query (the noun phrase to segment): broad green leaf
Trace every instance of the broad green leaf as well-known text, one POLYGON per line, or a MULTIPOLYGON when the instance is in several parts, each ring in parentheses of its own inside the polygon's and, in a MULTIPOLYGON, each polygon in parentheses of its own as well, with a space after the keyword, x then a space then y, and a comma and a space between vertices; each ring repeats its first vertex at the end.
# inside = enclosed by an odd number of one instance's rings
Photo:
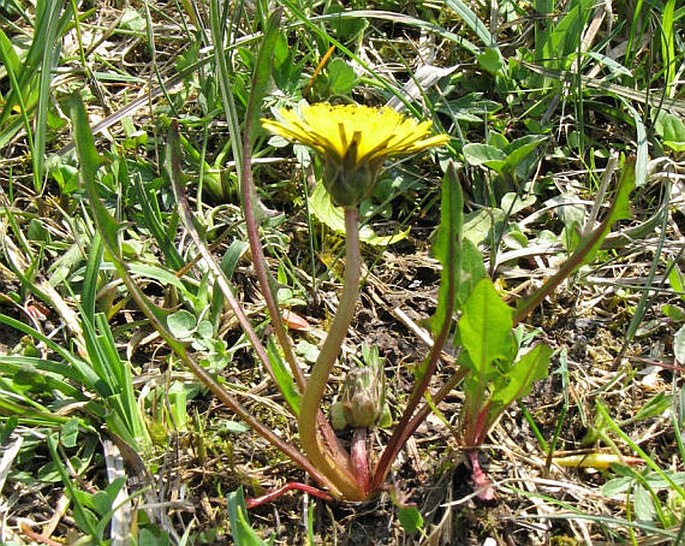
POLYGON ((333 95, 347 95, 355 86, 358 79, 352 67, 339 57, 331 61, 327 67, 327 74, 329 90, 333 95))
POLYGON ((661 307, 661 311, 664 316, 678 323, 685 321, 685 310, 681 307, 674 305, 666 304, 661 307))
POLYGON ((498 50, 491 48, 486 48, 482 54, 478 56, 478 63, 482 68, 491 74, 495 75, 499 74, 504 66, 505 66, 501 55, 498 50))
POLYGON ((474 166, 486 165, 486 166, 503 164, 507 157, 507 154, 502 149, 488 144, 476 143, 468 143, 463 148, 463 152, 466 162, 474 166))
POLYGON ((227 433, 239 435, 239 434, 243 434, 250 430, 250 427, 238 421, 229 420, 227 421, 223 421, 220 426, 220 432, 222 433, 226 432, 227 433))
POLYGON ((145 32, 147 24, 145 18, 136 10, 132 8, 126 8, 121 16, 120 27, 125 30, 131 31, 141 35, 145 32))
MULTIPOLYGON (((335 38, 344 43, 354 43, 354 40, 369 24, 368 20, 361 17, 357 18, 335 17, 330 18, 330 25, 334 33, 335 38)), ((328 15, 342 14, 344 10, 343 2, 337 1, 325 2, 324 13, 328 15)))
POLYGON ((168 534, 155 525, 145 525, 140 528, 138 536, 138 546, 169 546, 171 542, 168 534))
POLYGON ((77 444, 79 429, 79 419, 75 418, 72 418, 62 426, 60 433, 60 443, 68 448, 74 448, 77 444))
POLYGON ((657 516, 653 498, 650 492, 645 487, 640 484, 636 484, 633 493, 634 513, 638 520, 642 522, 654 522, 657 516))
POLYGON ((633 481, 633 478, 626 476, 619 476, 621 477, 614 478, 608 481, 602 486, 601 491, 604 496, 612 498, 619 498, 625 494, 633 481))
POLYGON ((300 339, 297 343, 295 347, 297 354, 303 358, 307 363, 314 364, 319 356, 320 350, 318 346, 304 339, 300 339))
POLYGON ((398 518, 403 529, 407 533, 414 533, 423 527, 424 521, 420 512, 416 506, 398 507, 398 518))
MULTIPOLYGON (((321 182, 317 182, 314 190, 309 198, 309 205, 311 210, 318 220, 330 228, 339 233, 345 233, 345 228, 343 212, 342 208, 334 206, 328 193, 321 182)), ((396 243, 406 238, 410 231, 409 227, 403 231, 390 236, 379 236, 367 225, 360 227, 360 240, 365 243, 376 246, 385 246, 396 243)))
POLYGON ((491 400, 494 406, 498 406, 501 411, 512 403, 528 394, 534 381, 541 379, 547 376, 551 356, 553 351, 547 345, 539 344, 522 356, 504 375, 501 379, 495 382, 491 400))
POLYGON ((652 471, 643 471, 638 474, 633 468, 626 466, 616 465, 612 467, 617 473, 624 473, 625 475, 609 480, 601 489, 603 495, 610 497, 617 497, 621 495, 625 495, 635 480, 644 480, 652 489, 657 490, 671 489, 673 484, 680 486, 685 486, 685 472, 678 472, 671 470, 663 470, 664 477, 652 471))
POLYGON ((488 278, 483 278, 476 286, 462 308, 462 316, 459 321, 457 331, 457 341, 468 355, 471 364, 474 368, 474 373, 486 376, 490 374, 492 365, 497 359, 510 357, 514 343, 512 331, 513 325, 513 310, 502 301, 494 286, 493 282, 488 278))
POLYGON ((167 326, 172 334, 177 338, 181 340, 186 340, 195 332, 197 325, 197 321, 195 316, 187 310, 182 309, 173 313, 167 317, 167 326))
POLYGON ((129 267, 130 272, 134 275, 149 279, 155 280, 164 286, 173 286, 181 291, 185 295, 191 299, 194 295, 188 291, 188 289, 179 277, 174 273, 163 268, 151 264, 141 263, 131 263, 129 267))
POLYGON ((654 129, 661 138, 665 146, 676 152, 680 152, 685 151, 685 122, 681 117, 662 110, 654 123, 654 129))
POLYGON ((482 254, 474 244, 468 239, 464 238, 461 244, 461 257, 459 261, 461 270, 459 282, 456 291, 456 299, 458 309, 462 306, 472 292, 477 283, 487 276, 487 274, 482 254))
POLYGON ((532 206, 536 203, 537 199, 536 195, 531 194, 524 197, 519 196, 516 192, 509 192, 502 196, 500 209, 510 215, 514 215, 524 209, 532 206))
POLYGON ((477 246, 486 241, 494 225, 505 220, 505 214, 504 210, 495 208, 487 210, 483 209, 466 214, 463 230, 463 238, 467 239, 477 246))

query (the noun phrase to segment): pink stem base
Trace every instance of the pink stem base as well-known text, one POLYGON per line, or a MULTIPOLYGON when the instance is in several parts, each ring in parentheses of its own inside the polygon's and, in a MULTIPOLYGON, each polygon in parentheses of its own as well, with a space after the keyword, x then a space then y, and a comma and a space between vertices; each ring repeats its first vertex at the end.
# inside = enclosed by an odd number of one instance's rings
POLYGON ((481 466, 480 463, 477 450, 468 450, 466 453, 471 470, 471 477, 477 498, 483 501, 493 501, 496 497, 496 493, 489 478, 481 466))

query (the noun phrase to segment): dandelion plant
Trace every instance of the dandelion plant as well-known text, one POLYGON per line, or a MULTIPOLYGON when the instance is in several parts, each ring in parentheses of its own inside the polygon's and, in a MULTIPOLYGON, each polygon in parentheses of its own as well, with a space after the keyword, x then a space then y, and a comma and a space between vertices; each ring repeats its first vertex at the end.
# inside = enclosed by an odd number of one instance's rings
MULTIPOLYGON (((293 141, 309 146, 318 152, 323 160, 323 182, 334 204, 344 208, 346 235, 345 272, 339 307, 304 391, 298 423, 301 444, 309 459, 343 491, 347 491, 349 500, 362 500, 369 495, 370 482, 363 478, 360 484, 359 476, 368 477, 366 460, 337 460, 318 434, 316 418, 328 380, 352 320, 359 293, 361 272, 361 257, 359 235, 359 204, 372 189, 387 157, 416 153, 434 146, 444 145, 450 138, 446 135, 430 135, 432 122, 421 122, 408 118, 389 108, 374 108, 358 104, 335 105, 320 103, 302 106, 299 111, 284 109, 280 111, 281 120, 262 119, 263 126, 274 133, 293 141)), ((366 441, 362 433, 355 436, 353 451, 366 441)))

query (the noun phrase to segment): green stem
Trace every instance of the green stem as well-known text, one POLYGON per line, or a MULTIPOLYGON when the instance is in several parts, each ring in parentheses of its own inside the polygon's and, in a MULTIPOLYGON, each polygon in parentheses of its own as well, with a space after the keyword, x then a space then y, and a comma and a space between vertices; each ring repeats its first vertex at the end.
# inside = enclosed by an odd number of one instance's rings
POLYGON ((358 210, 353 207, 344 208, 346 232, 346 259, 343 286, 339 306, 317 360, 313 368, 303 395, 298 423, 301 444, 311 463, 325 475, 341 492, 346 499, 353 501, 364 500, 366 495, 352 471, 349 456, 341 457, 339 453, 334 456, 324 446, 317 432, 317 418, 327 383, 354 315, 355 308, 359 294, 359 288, 361 272, 361 260, 358 219, 358 210))

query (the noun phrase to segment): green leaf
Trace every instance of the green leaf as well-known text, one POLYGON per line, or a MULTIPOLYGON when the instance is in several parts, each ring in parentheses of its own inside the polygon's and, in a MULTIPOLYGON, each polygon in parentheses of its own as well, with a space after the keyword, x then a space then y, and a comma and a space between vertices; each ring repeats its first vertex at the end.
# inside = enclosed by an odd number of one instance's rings
POLYGON ((587 252, 581 263, 585 264, 589 263, 593 260, 603 241, 609 234, 614 223, 620 220, 631 218, 630 203, 630 194, 635 186, 636 174, 636 164, 631 161, 626 161, 622 168, 622 172, 616 193, 609 212, 607 216, 602 222, 599 228, 584 238, 576 253, 587 252))
POLYGON ((97 151, 84 106, 79 96, 75 93, 66 101, 74 129, 74 137, 75 145, 80 164, 79 169, 81 183, 86 190, 99 228, 99 232, 108 249, 112 251, 119 248, 117 234, 119 230, 119 224, 106 208, 99 198, 96 186, 96 173, 104 161, 97 151))
POLYGON ((490 32, 487 25, 468 7, 466 3, 459 0, 446 0, 445 5, 460 16, 465 24, 473 31, 480 40, 484 46, 493 49, 501 58, 501 54, 496 46, 497 40, 490 32))
POLYGON ((268 341, 267 350, 276 383, 278 384, 279 390, 296 417, 300 414, 301 396, 287 365, 282 356, 281 350, 272 336, 268 341))
POLYGON ((645 403, 634 415, 631 419, 631 421, 635 421, 653 418, 664 414, 669 411, 669 409, 673 407, 673 396, 660 392, 645 403))
POLYGON ((459 290, 461 271, 462 249, 462 234, 464 217, 463 212, 463 193, 453 164, 451 162, 443 180, 441 202, 441 218, 433 248, 433 254, 442 266, 441 277, 438 295, 438 305, 429 323, 433 335, 437 337, 444 326, 446 321, 451 319, 455 302, 460 294, 459 290))
POLYGON ((333 95, 346 95, 350 93, 357 83, 357 77, 352 67, 340 58, 335 58, 327 65, 327 74, 329 90, 333 95))
POLYGON ((500 166, 506 159, 507 155, 502 149, 488 144, 476 143, 468 143, 463 148, 464 157, 467 163, 474 166, 486 165, 487 166, 493 166, 492 168, 496 170, 494 166, 500 166))
POLYGON ((76 446, 78 437, 79 429, 79 420, 76 418, 72 418, 62 426, 60 433, 60 442, 64 447, 68 448, 72 448, 76 446))
POLYGON ((251 145, 259 132, 254 129, 259 127, 259 119, 261 112, 261 106, 265 97, 269 90, 270 83, 273 66, 273 61, 274 53, 279 37, 279 29, 282 11, 282 7, 274 10, 267 22, 264 31, 264 36, 257 57, 253 74, 252 84, 247 111, 248 125, 246 130, 249 130, 250 140, 251 145))
POLYGON ((685 363, 685 325, 683 325, 674 336, 673 345, 674 354, 676 359, 679 363, 685 363))
POLYGON ((547 345, 539 344, 525 354, 495 383, 491 400, 500 412, 512 403, 528 394, 534 382, 547 376, 551 356, 553 351, 547 345))
POLYGON ((513 323, 513 309, 504 303, 497 292, 492 281, 488 278, 484 278, 478 282, 462 309, 462 316, 458 323, 457 334, 457 342, 467 354, 476 374, 487 376, 492 372, 492 366, 495 361, 502 358, 510 358, 514 345, 514 338, 512 333, 513 323))
POLYGON ((153 279, 163 286, 172 286, 176 288, 191 300, 194 299, 194 295, 190 292, 181 279, 172 272, 157 266, 151 264, 141 263, 130 263, 129 270, 133 275, 142 277, 146 279, 153 279))
POLYGON ((126 8, 122 15, 120 24, 122 29, 131 31, 140 34, 144 33, 146 29, 146 20, 139 12, 132 8, 126 8))
POLYGON ((486 48, 484 52, 478 56, 478 62, 481 67, 482 68, 491 74, 496 75, 500 72, 505 65, 504 65, 502 57, 498 50, 491 48, 486 48))
POLYGON ((169 266, 174 270, 182 269, 185 265, 185 261, 174 244, 173 238, 174 232, 169 228, 175 224, 162 216, 159 206, 157 193, 154 189, 147 187, 141 177, 132 177, 132 185, 136 195, 137 200, 141 207, 146 226, 151 232, 160 248, 163 252, 169 266))
POLYGON ((559 270, 528 298, 521 300, 517 306, 516 321, 517 323, 524 319, 538 304, 562 282, 576 271, 581 266, 592 261, 597 252, 616 221, 630 217, 630 194, 636 183, 637 174, 636 173, 639 161, 639 155, 637 159, 629 159, 621 166, 622 170, 615 196, 608 213, 597 228, 582 238, 575 251, 562 265, 559 270))
MULTIPOLYGON (((309 198, 309 206, 315 217, 321 222, 338 233, 345 233, 345 226, 343 212, 342 208, 334 206, 327 191, 319 180, 309 198)), ((385 246, 396 243, 406 238, 410 231, 410 228, 390 236, 379 236, 367 225, 360 227, 360 240, 365 243, 376 246, 385 246)))
POLYGON ((169 546, 171 542, 168 534, 154 525, 145 525, 140 528, 138 539, 138 546, 169 546))
POLYGON ((195 316, 187 310, 182 309, 172 314, 167 317, 167 326, 172 334, 177 338, 181 340, 186 340, 194 333, 197 326, 197 321, 195 316))
POLYGON ((572 55, 577 49, 582 34, 586 27, 587 20, 592 12, 594 0, 578 0, 570 2, 565 11, 565 15, 553 26, 542 49, 542 59, 548 64, 554 67, 565 68, 570 61, 572 55))
POLYGON ((685 321, 685 310, 678 306, 669 304, 665 304, 661 307, 661 311, 664 316, 678 323, 685 321))
POLYGON ((246 425, 240 422, 229 420, 221 423, 220 430, 223 433, 227 433, 239 435, 239 434, 243 434, 250 430, 249 426, 246 425))
POLYGON ((642 522, 654 522, 657 515, 652 496, 648 489, 637 483, 633 492, 634 511, 638 520, 642 522))
POLYGON ((472 292, 474 288, 487 274, 482 254, 474 244, 469 240, 464 238, 461 245, 460 271, 460 277, 456 292, 456 300, 459 308, 463 305, 472 292))
POLYGON ((669 283, 672 289, 677 292, 681 299, 685 300, 685 275, 681 271, 677 264, 672 264, 672 266, 668 276, 669 283))
POLYGON ((420 512, 416 506, 408 506, 398 508, 398 518, 403 529, 407 533, 411 534, 423 528, 423 519, 420 512))
POLYGON ((250 526, 242 487, 237 490, 227 495, 227 505, 229 516, 232 537, 236 546, 266 546, 266 544, 250 526))
POLYGON ((477 246, 487 240, 490 233, 494 226, 505 220, 505 212, 501 209, 496 208, 486 210, 484 209, 472 212, 465 215, 465 219, 463 231, 463 238, 467 239, 477 246))
POLYGON ((547 137, 543 135, 526 135, 511 142, 505 149, 506 155, 505 166, 505 170, 510 173, 515 173, 518 167, 523 164, 525 159, 539 147, 541 143, 547 140, 547 137))

